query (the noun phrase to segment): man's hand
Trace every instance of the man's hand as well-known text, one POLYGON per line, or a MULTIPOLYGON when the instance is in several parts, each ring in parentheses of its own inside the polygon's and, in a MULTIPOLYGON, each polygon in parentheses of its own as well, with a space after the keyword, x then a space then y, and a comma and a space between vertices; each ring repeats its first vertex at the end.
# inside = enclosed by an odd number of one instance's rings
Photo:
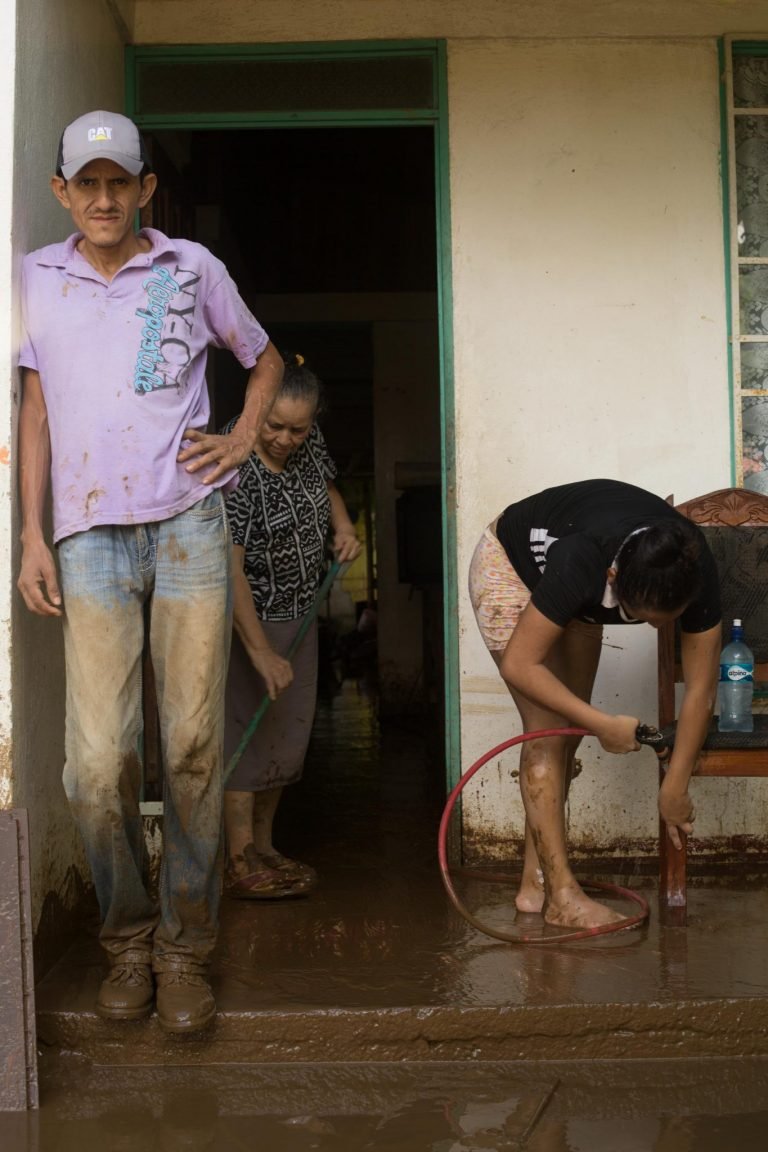
POLYGON ((179 451, 177 462, 186 465, 187 472, 194 473, 211 465, 213 469, 200 478, 203 484, 212 484, 228 471, 235 469, 247 460, 255 448, 259 431, 276 395, 283 375, 284 365, 282 357, 273 344, 269 341, 249 374, 243 410, 233 429, 226 435, 211 434, 188 428, 184 434, 184 439, 190 442, 179 451))
POLYGON ((245 427, 241 428, 239 421, 227 435, 206 433, 190 428, 185 430, 184 439, 192 442, 180 450, 176 460, 180 463, 185 464, 187 472, 194 473, 207 466, 213 466, 211 471, 199 479, 204 484, 211 484, 227 472, 236 468, 247 460, 253 450, 255 438, 248 436, 245 427))
POLYGON ((280 693, 290 686, 293 680, 293 672, 290 662, 277 654, 272 648, 268 647, 250 651, 251 661, 255 669, 264 679, 270 700, 275 701, 280 693))
POLYGON ((34 545, 24 544, 19 578, 17 584, 27 607, 36 614, 44 616, 62 616, 61 597, 53 555, 43 541, 34 545))
POLYGON ((610 715, 604 714, 598 726, 595 726, 594 733, 600 742, 605 751, 616 754, 623 754, 638 750, 640 746, 636 738, 636 732, 639 722, 637 718, 621 715, 610 715))
POLYGON ((693 822, 695 818, 693 803, 687 789, 682 792, 667 778, 663 782, 660 789, 658 799, 659 812, 667 827, 668 835, 676 849, 682 849, 682 841, 680 833, 690 834, 693 830, 693 822))

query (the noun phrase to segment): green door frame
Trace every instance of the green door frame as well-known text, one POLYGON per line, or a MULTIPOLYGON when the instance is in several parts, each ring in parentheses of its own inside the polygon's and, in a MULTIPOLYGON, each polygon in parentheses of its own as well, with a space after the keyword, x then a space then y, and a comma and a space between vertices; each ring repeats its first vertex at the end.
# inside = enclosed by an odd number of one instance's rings
POLYGON ((230 45, 127 46, 126 51, 126 111, 142 129, 208 129, 423 125, 434 127, 435 188, 438 274, 438 330, 439 340, 444 596, 446 785, 449 790, 460 778, 460 738, 458 632, 458 580, 457 576, 454 383, 447 75, 445 41, 438 40, 407 40, 397 41, 230 45), (261 112, 157 114, 138 110, 137 73, 142 62, 165 63, 199 62, 213 59, 289 61, 371 59, 408 56, 433 57, 433 88, 430 108, 298 110, 261 112))

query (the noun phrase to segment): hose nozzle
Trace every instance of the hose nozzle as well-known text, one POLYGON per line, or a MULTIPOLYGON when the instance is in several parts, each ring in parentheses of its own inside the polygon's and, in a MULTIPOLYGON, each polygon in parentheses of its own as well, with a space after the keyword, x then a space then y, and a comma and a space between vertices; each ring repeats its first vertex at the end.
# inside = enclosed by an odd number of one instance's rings
POLYGON ((635 734, 638 743, 650 746, 657 754, 661 754, 668 750, 669 745, 666 736, 653 725, 639 724, 635 734))

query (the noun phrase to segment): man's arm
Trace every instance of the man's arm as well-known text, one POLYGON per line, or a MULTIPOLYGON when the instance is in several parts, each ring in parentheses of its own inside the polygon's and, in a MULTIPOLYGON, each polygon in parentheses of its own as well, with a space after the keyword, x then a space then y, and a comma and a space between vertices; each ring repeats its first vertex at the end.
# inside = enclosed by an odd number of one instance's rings
POLYGON ((226 435, 211 434, 192 429, 185 430, 184 437, 192 442, 178 453, 178 462, 186 464, 186 470, 193 473, 205 467, 213 466, 211 471, 200 478, 203 484, 212 484, 222 475, 243 463, 253 452, 260 429, 277 393, 284 369, 283 359, 273 344, 269 342, 250 371, 243 410, 234 428, 226 435))
POLYGON ((28 608, 37 614, 48 616, 61 616, 61 598, 54 559, 45 542, 43 530, 43 514, 50 478, 51 454, 47 409, 38 372, 24 368, 22 398, 19 421, 19 476, 22 517, 22 556, 18 587, 28 608))

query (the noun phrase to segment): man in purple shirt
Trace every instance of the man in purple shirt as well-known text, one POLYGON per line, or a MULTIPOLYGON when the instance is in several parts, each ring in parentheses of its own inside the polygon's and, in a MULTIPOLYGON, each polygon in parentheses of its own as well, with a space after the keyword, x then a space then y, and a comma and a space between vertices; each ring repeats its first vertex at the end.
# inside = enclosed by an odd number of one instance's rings
POLYGON ((241 299, 223 264, 198 243, 169 239, 153 228, 134 232, 135 214, 150 201, 157 184, 137 129, 130 119, 101 110, 82 116, 63 131, 52 191, 76 224, 74 236, 27 255, 23 270, 23 390, 19 430, 22 554, 19 588, 30 611, 63 620, 67 681, 64 787, 84 840, 102 915, 101 939, 111 968, 98 994, 96 1010, 105 1019, 134 1020, 150 1014, 155 997, 160 1024, 169 1032, 194 1032, 208 1025, 216 1012, 206 973, 217 932, 221 858, 223 698, 231 632, 230 545, 222 492, 237 483, 237 467, 249 457, 282 375, 282 359, 241 299), (158 908, 147 891, 146 855, 140 813, 141 669, 146 630, 157 684, 165 775, 164 848, 158 908), (205 368, 208 345, 229 348, 249 374, 244 411, 229 435, 210 435, 205 368), (49 482, 61 582, 43 532, 43 510, 49 482))

